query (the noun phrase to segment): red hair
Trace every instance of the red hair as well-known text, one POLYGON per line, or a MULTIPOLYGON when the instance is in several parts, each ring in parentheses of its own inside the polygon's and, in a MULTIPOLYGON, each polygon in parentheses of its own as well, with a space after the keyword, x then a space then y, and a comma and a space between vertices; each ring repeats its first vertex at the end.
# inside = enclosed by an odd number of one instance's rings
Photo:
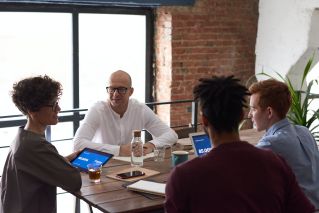
POLYGON ((255 94, 259 94, 259 101, 258 106, 259 106, 263 109, 264 109, 269 106, 272 107, 281 119, 285 118, 287 113, 288 112, 291 105, 291 95, 287 85, 285 83, 278 81, 274 79, 270 79, 258 82, 257 82, 251 85, 249 88, 251 95, 255 94))

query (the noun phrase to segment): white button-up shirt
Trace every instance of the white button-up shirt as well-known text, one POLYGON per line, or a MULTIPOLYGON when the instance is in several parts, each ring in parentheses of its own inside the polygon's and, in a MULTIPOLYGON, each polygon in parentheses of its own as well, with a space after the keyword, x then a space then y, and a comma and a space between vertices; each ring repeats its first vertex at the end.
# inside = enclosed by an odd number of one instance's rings
POLYGON ((87 147, 114 154, 115 156, 119 155, 120 146, 131 142, 133 130, 140 130, 145 129, 151 134, 153 138, 150 142, 157 146, 174 144, 177 140, 177 134, 157 117, 155 113, 150 108, 134 99, 130 98, 128 107, 122 118, 117 113, 113 111, 109 103, 104 101, 100 101, 96 103, 90 108, 76 134, 74 138, 74 149, 77 150, 87 147))

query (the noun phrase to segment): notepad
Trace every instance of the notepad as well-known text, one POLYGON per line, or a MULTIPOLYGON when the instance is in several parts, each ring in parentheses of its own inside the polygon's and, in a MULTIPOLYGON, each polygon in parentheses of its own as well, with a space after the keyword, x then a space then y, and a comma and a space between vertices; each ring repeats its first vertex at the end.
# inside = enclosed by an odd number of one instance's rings
MULTIPOLYGON (((117 157, 113 157, 113 159, 124 161, 129 162, 131 162, 131 157, 115 156, 117 157)), ((154 153, 152 153, 154 152, 150 153, 144 156, 143 157, 144 160, 148 158, 154 157, 154 153)))
POLYGON ((165 196, 165 190, 166 184, 164 183, 159 183, 151 181, 141 180, 140 180, 136 182, 127 186, 127 189, 134 191, 144 192, 157 195, 164 196, 165 196))

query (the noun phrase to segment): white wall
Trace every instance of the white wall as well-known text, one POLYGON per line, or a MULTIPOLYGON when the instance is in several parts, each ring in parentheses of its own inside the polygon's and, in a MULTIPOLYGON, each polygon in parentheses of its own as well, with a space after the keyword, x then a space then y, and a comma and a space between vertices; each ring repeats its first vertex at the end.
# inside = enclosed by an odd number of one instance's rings
MULTIPOLYGON (((274 77, 277 75, 273 72, 278 72, 284 77, 288 76, 295 88, 300 88, 303 71, 310 57, 315 53, 315 57, 312 69, 306 81, 319 78, 319 0, 259 0, 259 12, 258 29, 256 43, 256 58, 255 73, 259 73, 263 71, 274 77)), ((318 109, 319 100, 315 98, 310 107, 312 109, 318 109)), ((313 93, 319 94, 319 86, 315 84, 312 88, 313 93)), ((257 76, 258 80, 266 78, 265 76, 257 76)), ((314 125, 319 124, 316 121, 314 125)))
MULTIPOLYGON (((295 85, 299 85, 302 73, 308 59, 312 56, 313 52, 319 49, 319 9, 319 0, 259 0, 259 13, 258 30, 256 44, 256 61, 255 72, 259 74, 262 70, 274 76, 274 72, 278 72, 284 76, 288 75, 295 85)), ((318 61, 319 52, 317 51, 315 61, 318 61)), ((261 76, 256 77, 261 78, 261 76)))

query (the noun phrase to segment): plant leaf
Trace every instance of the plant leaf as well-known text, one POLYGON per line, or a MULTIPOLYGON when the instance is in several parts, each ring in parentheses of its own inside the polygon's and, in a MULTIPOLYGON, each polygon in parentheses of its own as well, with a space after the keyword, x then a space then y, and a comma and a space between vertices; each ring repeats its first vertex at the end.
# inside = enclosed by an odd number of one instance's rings
POLYGON ((315 54, 314 52, 312 56, 309 60, 308 59, 307 65, 306 65, 304 70, 301 84, 301 88, 302 88, 305 80, 307 76, 311 69, 311 65, 312 65, 315 54))
MULTIPOLYGON (((283 77, 279 72, 275 72, 277 76, 278 80, 285 82, 291 94, 291 106, 289 111, 286 117, 294 124, 301 125, 307 127, 317 141, 319 141, 319 134, 318 127, 319 129, 319 124, 314 124, 314 122, 319 120, 319 108, 315 110, 310 110, 309 107, 313 100, 311 97, 311 90, 314 82, 318 84, 318 79, 312 80, 309 83, 306 88, 306 90, 302 90, 307 77, 311 69, 313 63, 315 52, 307 63, 303 71, 303 75, 302 76, 300 89, 296 89, 292 84, 291 80, 287 77, 283 77)), ((277 79, 272 76, 266 73, 262 69, 262 72, 258 75, 263 75, 270 78, 277 79)))

